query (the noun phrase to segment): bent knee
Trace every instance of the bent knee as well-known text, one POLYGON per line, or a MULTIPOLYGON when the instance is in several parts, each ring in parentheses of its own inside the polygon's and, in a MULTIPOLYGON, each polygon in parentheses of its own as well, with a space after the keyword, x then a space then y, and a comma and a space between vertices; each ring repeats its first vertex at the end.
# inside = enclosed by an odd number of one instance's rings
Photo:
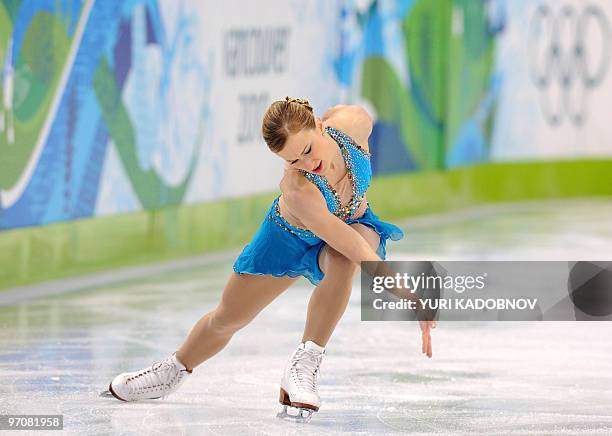
POLYGON ((225 335, 230 335, 236 332, 248 324, 252 318, 243 316, 241 316, 222 306, 219 306, 211 312, 211 316, 209 322, 210 327, 215 333, 225 335))
POLYGON ((356 270, 357 266, 354 262, 336 250, 329 246, 326 246, 323 251, 322 257, 320 260, 320 269, 326 274, 343 273, 347 273, 351 275, 356 270))

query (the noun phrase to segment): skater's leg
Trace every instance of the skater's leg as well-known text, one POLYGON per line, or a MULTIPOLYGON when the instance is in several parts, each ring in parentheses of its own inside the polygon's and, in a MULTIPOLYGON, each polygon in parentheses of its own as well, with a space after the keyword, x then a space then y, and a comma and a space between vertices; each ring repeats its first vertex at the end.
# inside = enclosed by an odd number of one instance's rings
POLYGON ((109 386, 108 393, 120 400, 131 401, 160 398, 171 394, 177 390, 190 374, 192 369, 222 349, 234 333, 249 322, 267 305, 277 296, 293 283, 296 279, 285 277, 278 278, 273 276, 240 275, 233 272, 225 288, 220 302, 216 309, 208 313, 196 323, 185 342, 178 351, 164 360, 138 371, 121 373, 113 379, 109 386))
MULTIPOLYGON (((324 278, 314 291, 309 301, 307 318, 302 342, 312 341, 321 346, 325 347, 338 322, 345 310, 349 300, 352 289, 352 281, 355 272, 359 266, 326 244, 319 257, 319 265, 325 274, 324 278)), ((379 235, 371 228, 361 224, 353 224, 352 227, 361 234, 374 250, 378 249, 379 241, 379 235)))
POLYGON ((249 323, 256 315, 294 282, 297 278, 283 277, 276 277, 269 275, 261 275, 239 274, 233 272, 225 288, 219 305, 213 310, 202 317, 194 326, 185 341, 175 355, 189 370, 194 368, 223 349, 235 332, 249 323))
MULTIPOLYGON (((307 319, 302 342, 294 352, 285 368, 281 382, 279 401, 283 406, 283 410, 278 416, 282 418, 290 417, 303 421, 310 419, 312 413, 318 411, 321 404, 321 400, 317 389, 317 381, 320 367, 326 345, 337 323, 344 312, 350 297, 354 272, 358 269, 357 265, 340 253, 326 245, 319 256, 319 265, 325 274, 324 278, 314 291, 309 302, 307 319), (298 408, 298 415, 288 413, 288 407, 298 408)), ((379 239, 377 234, 368 227, 355 223, 354 227, 373 248, 378 247, 379 239)))

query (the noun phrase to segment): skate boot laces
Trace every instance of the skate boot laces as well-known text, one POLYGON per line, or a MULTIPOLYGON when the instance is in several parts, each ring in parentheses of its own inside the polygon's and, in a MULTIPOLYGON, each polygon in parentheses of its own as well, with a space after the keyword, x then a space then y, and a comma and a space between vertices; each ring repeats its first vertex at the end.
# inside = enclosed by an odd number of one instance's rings
POLYGON ((143 370, 132 376, 127 379, 127 384, 130 388, 131 394, 135 394, 156 391, 163 391, 169 389, 178 384, 184 376, 184 371, 177 367, 167 360, 155 363, 150 367, 143 370))
POLYGON ((302 349, 298 349, 292 359, 291 364, 291 376, 294 382, 301 388, 311 392, 316 393, 316 387, 317 379, 320 373, 320 367, 323 355, 323 353, 318 354, 302 349))

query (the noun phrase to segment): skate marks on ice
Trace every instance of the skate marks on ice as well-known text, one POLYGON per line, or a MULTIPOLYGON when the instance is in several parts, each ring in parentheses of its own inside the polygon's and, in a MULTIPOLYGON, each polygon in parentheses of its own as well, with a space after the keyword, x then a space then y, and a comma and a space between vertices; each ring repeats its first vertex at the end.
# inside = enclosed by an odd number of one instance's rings
MULTIPOLYGON (((227 348, 194 372, 192 379, 167 399, 128 403, 98 396, 116 374, 144 367, 174 351, 196 320, 216 304, 223 282, 231 268, 230 262, 214 269, 198 268, 60 296, 0 308, 0 412, 64 414, 65 434, 398 434, 407 433, 430 434, 610 434, 612 427, 611 323, 440 323, 434 334, 434 357, 426 360, 420 353, 418 326, 405 322, 360 322, 358 282, 348 308, 326 350, 319 386, 323 405, 306 426, 277 419, 279 383, 284 366, 300 338, 311 288, 300 282, 262 312, 254 322, 236 334, 227 348)), ((436 255, 481 254, 489 258, 523 255, 530 258, 567 251, 602 258, 612 244, 611 206, 594 206, 590 215, 582 207, 561 207, 556 217, 550 207, 534 205, 519 216, 505 213, 407 228, 407 237, 390 251, 392 259, 436 255)))
POLYGON ((99 393, 99 396, 105 398, 110 398, 115 399, 115 398, 110 391, 111 390, 104 390, 99 393))
POLYGON ((404 223, 407 237, 391 246, 393 260, 411 259, 462 260, 608 260, 612 255, 610 248, 612 241, 612 202, 609 197, 588 199, 571 199, 540 201, 529 201, 517 203, 481 206, 438 215, 429 215, 410 219, 404 223))
POLYGON ((612 428, 612 397, 610 367, 611 350, 606 345, 606 336, 612 333, 610 323, 552 323, 509 323, 505 325, 482 323, 446 324, 436 335, 437 350, 433 350, 437 361, 424 364, 417 359, 404 362, 394 361, 394 366, 387 374, 360 372, 350 379, 355 385, 370 386, 387 386, 386 398, 378 398, 377 418, 386 426, 399 432, 447 434, 587 434, 608 434, 612 428), (414 377, 426 373, 429 377, 414 377))
POLYGON ((470 400, 442 401, 419 401, 402 403, 385 408, 377 412, 377 418, 388 428, 402 432, 411 432, 445 434, 502 434, 506 435, 553 434, 608 434, 612 428, 612 419, 608 411, 601 407, 593 409, 592 404, 578 404, 570 399, 565 401, 544 399, 536 405, 531 401, 518 400, 514 398, 475 398, 470 400))

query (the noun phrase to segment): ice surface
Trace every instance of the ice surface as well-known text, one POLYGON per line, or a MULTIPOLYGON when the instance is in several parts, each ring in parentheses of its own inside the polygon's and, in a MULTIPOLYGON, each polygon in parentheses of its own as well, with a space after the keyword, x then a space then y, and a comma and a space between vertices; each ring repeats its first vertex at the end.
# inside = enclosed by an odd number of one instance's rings
MULTIPOLYGON (((301 336, 311 286, 300 280, 235 336, 226 349, 196 369, 182 389, 170 398, 129 404, 98 396, 116 373, 145 367, 173 352, 199 317, 214 308, 231 267, 226 261, 158 275, 114 285, 0 307, 0 413, 63 414, 66 434, 358 434, 612 434, 612 322, 470 323, 440 323, 433 335, 433 359, 421 355, 419 327, 411 322, 360 322, 358 280, 346 313, 328 345, 320 379, 321 409, 308 424, 301 425, 278 420, 278 392, 282 369, 301 336)), ((612 258, 612 203, 608 200, 576 200, 491 207, 405 222, 406 238, 389 246, 390 257, 396 260, 413 258, 575 260, 612 258)))

